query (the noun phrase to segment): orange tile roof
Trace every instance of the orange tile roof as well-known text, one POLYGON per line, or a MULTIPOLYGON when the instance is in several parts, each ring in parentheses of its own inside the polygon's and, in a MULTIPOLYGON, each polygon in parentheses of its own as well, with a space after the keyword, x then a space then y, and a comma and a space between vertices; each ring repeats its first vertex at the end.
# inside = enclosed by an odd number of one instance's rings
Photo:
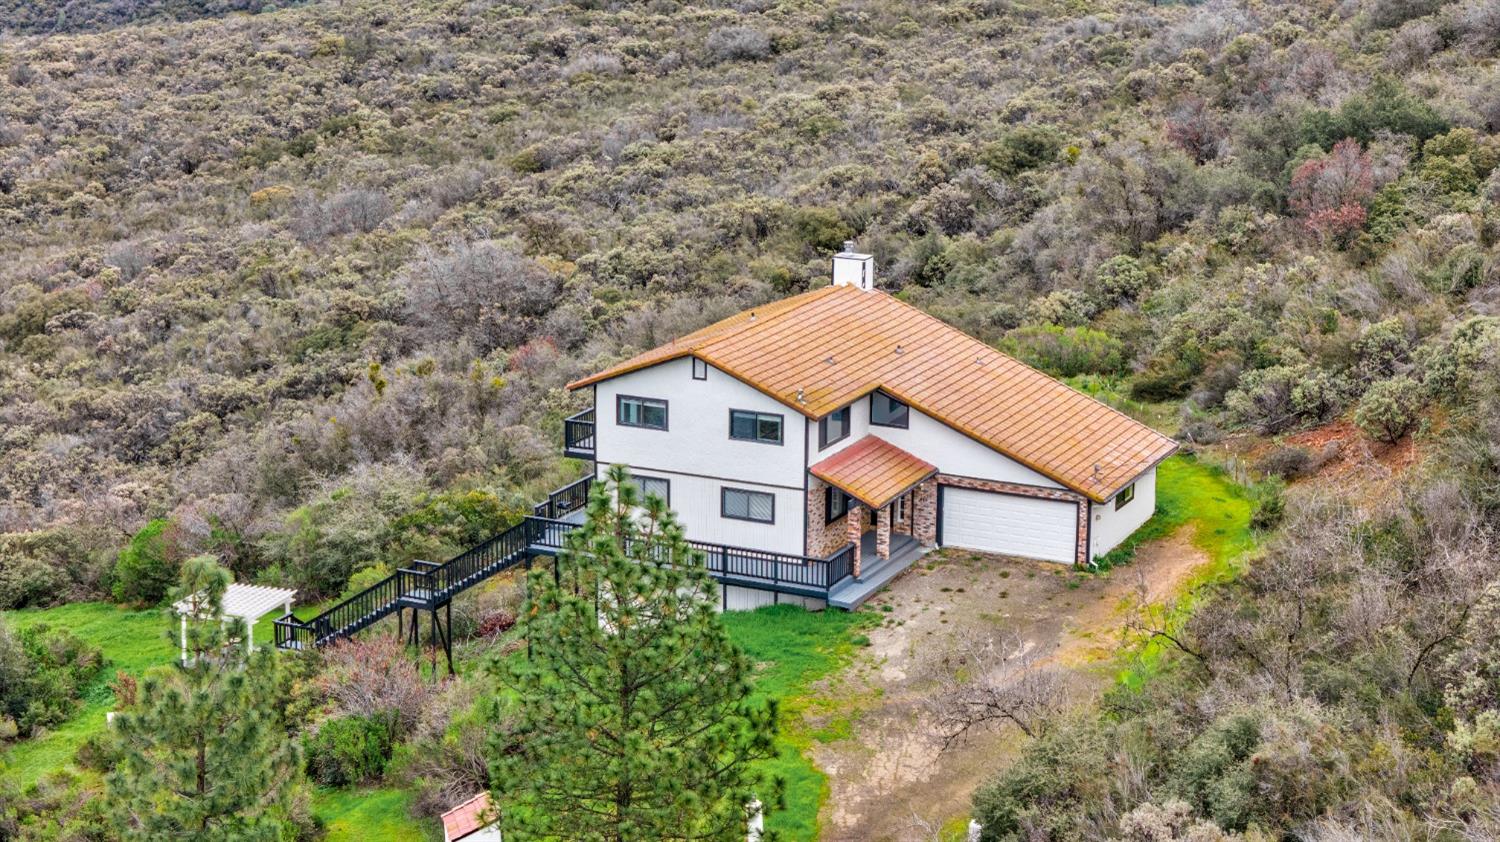
POLYGON ((481 793, 443 813, 441 817, 447 839, 451 842, 456 842, 482 829, 492 823, 493 818, 489 816, 490 798, 487 792, 481 793))
POLYGON ((873 509, 881 508, 915 485, 937 473, 935 466, 875 435, 868 435, 830 457, 808 468, 813 475, 841 489, 873 509))
POLYGON ((913 306, 880 291, 863 291, 851 286, 828 286, 743 312, 568 385, 574 389, 683 356, 696 356, 815 420, 878 388, 1065 486, 1102 502, 1176 449, 1175 441, 1138 421, 994 349, 913 306))

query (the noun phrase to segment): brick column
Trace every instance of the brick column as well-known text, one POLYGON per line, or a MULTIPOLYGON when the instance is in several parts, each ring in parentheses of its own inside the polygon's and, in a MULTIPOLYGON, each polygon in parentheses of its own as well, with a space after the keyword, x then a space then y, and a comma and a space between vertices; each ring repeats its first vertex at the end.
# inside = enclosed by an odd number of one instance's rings
POLYGON ((861 569, 861 541, 864 509, 860 504, 851 501, 846 519, 846 527, 848 540, 853 543, 852 570, 853 577, 857 579, 860 575, 861 569))
POLYGON ((876 557, 884 561, 889 558, 892 510, 892 505, 888 504, 877 511, 876 536, 876 557))
POLYGON ((937 535, 937 484, 935 480, 929 479, 918 486, 913 495, 912 514, 913 537, 924 546, 931 547, 936 545, 937 535))

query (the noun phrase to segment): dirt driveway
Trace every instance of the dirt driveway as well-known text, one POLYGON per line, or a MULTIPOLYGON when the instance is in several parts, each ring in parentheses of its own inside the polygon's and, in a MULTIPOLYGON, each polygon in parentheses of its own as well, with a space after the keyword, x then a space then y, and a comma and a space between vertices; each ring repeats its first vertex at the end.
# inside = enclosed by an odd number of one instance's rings
POLYGON ((1013 756, 1020 738, 1014 727, 988 729, 942 752, 921 702, 935 691, 948 667, 943 656, 963 640, 1000 635, 1026 649, 1035 666, 1063 668, 1070 699, 1080 703, 1092 700, 1110 679, 1105 661, 1118 645, 1128 606, 1144 583, 1148 601, 1159 602, 1176 593, 1184 580, 1207 559, 1191 542, 1186 528, 1169 537, 1140 547, 1133 563, 1101 577, 1080 577, 1057 565, 946 549, 929 554, 866 606, 886 619, 868 635, 871 645, 853 664, 819 688, 820 698, 807 715, 814 732, 840 734, 841 738, 814 745, 813 759, 830 777, 831 793, 823 811, 824 840, 930 840, 931 829, 968 814, 970 793, 1013 756))

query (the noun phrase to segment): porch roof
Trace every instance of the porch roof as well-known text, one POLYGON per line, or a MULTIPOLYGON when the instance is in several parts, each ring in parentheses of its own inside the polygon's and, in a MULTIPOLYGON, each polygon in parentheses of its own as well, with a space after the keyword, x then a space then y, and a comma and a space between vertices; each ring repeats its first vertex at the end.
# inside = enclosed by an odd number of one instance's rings
POLYGON ((875 435, 868 435, 834 455, 811 466, 810 473, 847 493, 863 504, 875 509, 882 508, 914 486, 937 473, 935 466, 875 435))

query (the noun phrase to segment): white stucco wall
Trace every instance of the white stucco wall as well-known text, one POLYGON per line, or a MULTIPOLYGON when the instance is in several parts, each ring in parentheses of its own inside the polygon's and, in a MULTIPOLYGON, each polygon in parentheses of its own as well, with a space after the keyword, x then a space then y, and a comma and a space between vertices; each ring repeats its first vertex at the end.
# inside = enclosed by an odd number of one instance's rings
POLYGON ((1153 468, 1135 480, 1135 496, 1129 503, 1116 511, 1114 499, 1101 504, 1092 504, 1090 516, 1091 536, 1091 557, 1095 558, 1107 553, 1147 521, 1154 514, 1157 470, 1153 468))
POLYGON ((851 404, 851 436, 823 450, 818 450, 818 424, 809 424, 809 457, 812 464, 829 457, 868 434, 874 434, 934 465, 943 473, 1052 488, 1063 488, 1058 483, 914 408, 909 410, 909 425, 906 429, 869 424, 870 398, 865 396, 851 404))
POLYGON ((601 473, 611 464, 626 464, 639 474, 666 478, 671 484, 669 504, 677 513, 690 539, 801 555, 804 542, 805 419, 800 414, 733 377, 709 366, 707 380, 693 380, 691 358, 683 358, 604 381, 596 386, 596 457, 601 473), (725 486, 775 494, 775 524, 767 524, 721 517, 721 490, 725 486), (774 413, 783 416, 783 442, 778 445, 729 439, 729 409, 774 413), (668 431, 619 426, 616 415, 618 395, 668 400, 668 431))

